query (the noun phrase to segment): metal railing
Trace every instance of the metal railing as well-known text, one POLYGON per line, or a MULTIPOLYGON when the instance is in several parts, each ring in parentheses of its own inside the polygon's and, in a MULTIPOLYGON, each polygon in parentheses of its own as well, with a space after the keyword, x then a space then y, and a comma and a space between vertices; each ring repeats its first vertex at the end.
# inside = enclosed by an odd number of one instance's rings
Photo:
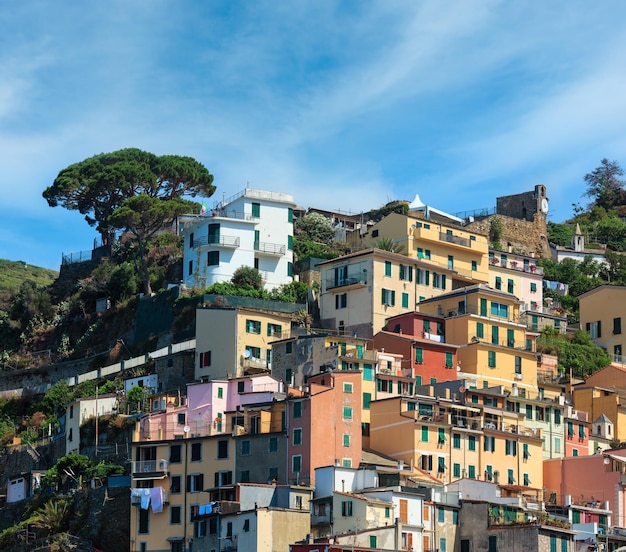
POLYGON ((132 461, 132 473, 136 474, 141 473, 165 473, 168 471, 169 463, 167 460, 162 459, 158 460, 138 461, 132 461))
POLYGON ((470 246, 470 240, 459 236, 457 236, 443 232, 439 232, 439 237, 440 241, 445 241, 449 243, 452 243, 466 247, 470 246))
POLYGON ((249 221, 256 220, 259 218, 247 213, 230 209, 217 208, 212 211, 208 216, 217 217, 234 219, 241 220, 247 220, 249 221))
POLYGON ((75 252, 67 254, 62 254, 62 265, 67 265, 72 264, 79 263, 92 260, 92 251, 78 251, 80 252, 75 252))
POLYGON ((193 239, 193 248, 209 245, 212 245, 226 247, 230 247, 235 248, 240 246, 240 238, 236 236, 222 235, 211 235, 207 236, 201 236, 193 239))
POLYGON ((286 250, 286 246, 285 245, 266 242, 254 241, 254 250, 265 254, 281 256, 285 254, 286 250))

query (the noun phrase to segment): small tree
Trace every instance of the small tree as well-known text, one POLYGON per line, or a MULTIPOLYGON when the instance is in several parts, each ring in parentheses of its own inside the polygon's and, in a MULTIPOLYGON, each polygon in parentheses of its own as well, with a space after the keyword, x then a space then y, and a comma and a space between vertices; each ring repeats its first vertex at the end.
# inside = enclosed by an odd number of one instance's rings
POLYGON ((67 526, 69 522, 70 507, 70 503, 68 499, 54 497, 47 502, 35 513, 34 522, 38 525, 45 528, 52 534, 56 534, 62 532, 67 526))
POLYGON ((601 165, 585 176, 584 179, 587 184, 587 189, 584 195, 593 198, 592 206, 598 206, 608 210, 616 206, 624 203, 624 182, 621 178, 624 172, 620 165, 615 161, 610 161, 605 158, 601 160, 601 165))
POLYGON ((296 221, 295 228, 296 234, 300 240, 307 240, 328 245, 335 239, 335 232, 329 219, 323 215, 318 213, 313 212, 305 215, 296 221))
POLYGON ((498 250, 502 250, 501 241, 503 235, 504 227, 501 219, 497 216, 493 216, 490 221, 489 239, 492 248, 498 250))
POLYGON ((248 266, 242 266, 234 271, 231 281, 234 285, 259 290, 263 288, 263 280, 261 274, 258 269, 248 266))
POLYGON ((145 388, 137 385, 133 385, 127 394, 127 399, 129 403, 136 405, 136 409, 140 411, 141 406, 148 396, 148 390, 145 388))

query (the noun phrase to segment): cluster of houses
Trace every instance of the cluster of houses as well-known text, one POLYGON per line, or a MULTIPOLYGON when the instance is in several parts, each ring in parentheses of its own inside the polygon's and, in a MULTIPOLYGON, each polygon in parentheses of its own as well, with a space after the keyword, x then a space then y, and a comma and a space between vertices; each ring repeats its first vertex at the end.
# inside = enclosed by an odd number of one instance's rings
MULTIPOLYGON (((321 328, 314 330, 297 322, 293 305, 254 300, 207 302, 197 307, 192 380, 183 394, 170 392, 155 379, 141 383, 153 388, 149 411, 138 420, 132 441, 130 550, 137 552, 313 551, 388 550, 485 552, 527 550, 563 551, 616 550, 626 545, 626 451, 614 445, 626 439, 626 369, 622 364, 622 313, 626 314, 626 288, 604 285, 580 297, 580 324, 616 361, 581 382, 560 371, 557 357, 537 353, 537 339, 545 326, 566 333, 567 319, 552 291, 567 293, 562 283, 545 281, 535 254, 491 249, 487 237, 459 218, 414 201, 407 214, 393 213, 371 224, 360 224, 359 218, 329 214, 354 253, 330 260, 319 260, 306 277, 314 290, 321 328), (402 246, 402 254, 375 247, 382 237, 402 246)), ((228 280, 241 265, 258 267, 269 290, 294 279, 293 222, 299 211, 291 195, 248 189, 199 216, 183 220, 185 285, 197 288, 228 280)), ((545 189, 539 185, 530 196, 536 199, 537 210, 522 216, 546 223, 545 189)), ((74 413, 68 410, 66 433, 68 452, 76 449, 74 413)), ((157 360, 155 373, 175 364, 174 353, 157 360)))

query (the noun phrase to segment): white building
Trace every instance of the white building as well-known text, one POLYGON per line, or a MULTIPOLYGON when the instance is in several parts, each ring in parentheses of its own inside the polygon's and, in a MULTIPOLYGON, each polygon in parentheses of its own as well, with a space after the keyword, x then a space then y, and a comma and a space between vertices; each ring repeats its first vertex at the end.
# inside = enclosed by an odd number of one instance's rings
POLYGON ((80 453, 80 428, 83 423, 96 415, 101 416, 117 412, 118 400, 115 394, 101 395, 103 396, 84 398, 78 399, 66 405, 66 454, 75 453, 80 453))
POLYGON ((218 203, 202 215, 186 221, 183 228, 184 244, 184 282, 187 286, 205 288, 219 282, 229 281, 237 269, 243 266, 255 267, 262 273, 265 289, 270 290, 293 281, 293 210, 295 206, 292 195, 248 188, 229 199, 218 203))
POLYGON ((145 388, 153 393, 158 392, 158 376, 154 374, 145 375, 128 379, 124 381, 124 391, 126 395, 131 390, 133 386, 138 386, 142 388, 145 388))

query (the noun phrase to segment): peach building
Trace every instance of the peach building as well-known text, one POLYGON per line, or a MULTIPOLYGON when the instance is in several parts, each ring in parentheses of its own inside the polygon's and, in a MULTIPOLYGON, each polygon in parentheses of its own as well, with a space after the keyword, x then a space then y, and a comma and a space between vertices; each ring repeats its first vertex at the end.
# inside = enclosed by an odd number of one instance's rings
POLYGON ((599 522, 601 526, 626 527, 626 450, 620 449, 597 454, 544 461, 544 485, 546 489, 546 503, 561 505, 573 504, 586 507, 592 511, 598 509, 604 511, 599 522))
POLYGON ((347 467, 356 467, 360 464, 362 447, 361 408, 361 390, 362 376, 359 371, 346 370, 325 373, 310 377, 306 386, 300 390, 290 390, 288 398, 285 418, 288 437, 288 483, 314 485, 315 468, 337 464, 347 467))

